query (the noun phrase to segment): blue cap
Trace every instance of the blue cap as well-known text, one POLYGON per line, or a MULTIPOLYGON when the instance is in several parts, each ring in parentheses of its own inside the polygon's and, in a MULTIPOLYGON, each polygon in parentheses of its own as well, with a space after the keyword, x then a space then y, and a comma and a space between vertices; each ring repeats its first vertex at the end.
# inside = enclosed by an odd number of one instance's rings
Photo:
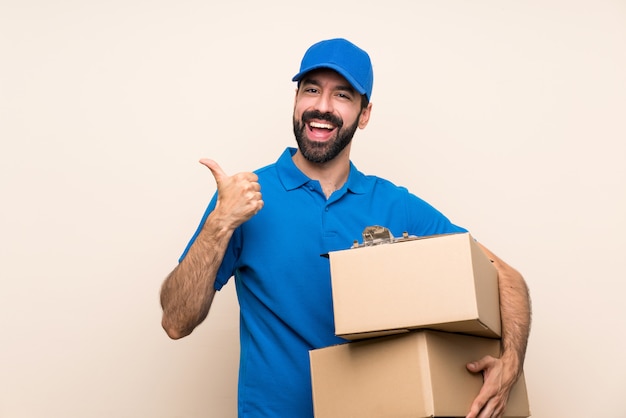
POLYGON ((319 42, 311 46, 306 52, 302 60, 299 73, 294 76, 292 81, 299 81, 310 71, 322 68, 329 68, 339 73, 361 94, 365 94, 370 101, 373 85, 373 71, 369 55, 363 50, 345 39, 337 38, 319 42))

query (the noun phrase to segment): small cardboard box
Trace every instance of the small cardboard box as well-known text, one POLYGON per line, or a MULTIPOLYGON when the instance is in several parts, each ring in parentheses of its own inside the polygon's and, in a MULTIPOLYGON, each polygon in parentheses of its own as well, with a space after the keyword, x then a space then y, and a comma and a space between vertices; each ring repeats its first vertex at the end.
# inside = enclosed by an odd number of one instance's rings
MULTIPOLYGON (((388 418, 465 417, 473 401, 480 391, 483 381, 482 375, 470 373, 465 367, 468 362, 478 360, 486 355, 500 356, 500 340, 459 334, 425 330, 421 330, 404 334, 363 340, 310 351, 311 375, 315 418, 388 418)), ((504 417, 530 417, 528 397, 523 374, 511 391, 504 417)))
POLYGON ((497 271, 469 233, 461 233, 428 237, 400 242, 356 248, 329 253, 333 304, 336 335, 353 340, 403 332, 413 329, 426 328, 497 338, 501 336, 500 311, 497 271))

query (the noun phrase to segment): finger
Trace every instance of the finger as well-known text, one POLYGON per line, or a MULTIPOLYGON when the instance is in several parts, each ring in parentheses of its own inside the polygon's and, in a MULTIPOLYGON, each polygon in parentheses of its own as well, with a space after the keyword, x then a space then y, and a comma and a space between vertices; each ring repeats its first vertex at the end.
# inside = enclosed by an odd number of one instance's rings
POLYGON ((221 182, 220 181, 228 176, 215 160, 207 159, 201 159, 199 162, 207 167, 212 173, 217 183, 221 182))
POLYGON ((466 366, 468 370, 474 373, 477 373, 483 371, 489 367, 493 362, 494 358, 490 356, 486 356, 480 359, 480 360, 468 363, 466 366))
POLYGON ((487 414, 486 407, 488 400, 483 398, 482 394, 478 394, 480 395, 475 399, 470 407, 470 411, 466 416, 466 418, 478 418, 490 415, 485 415, 487 414))
POLYGON ((465 365, 470 372, 475 373, 477 373, 481 371, 482 370, 479 366, 479 363, 477 362, 472 362, 465 365))
POLYGON ((480 402, 476 399, 472 404, 472 405, 469 412, 465 417, 466 418, 478 418, 478 415, 483 408, 484 403, 480 402))

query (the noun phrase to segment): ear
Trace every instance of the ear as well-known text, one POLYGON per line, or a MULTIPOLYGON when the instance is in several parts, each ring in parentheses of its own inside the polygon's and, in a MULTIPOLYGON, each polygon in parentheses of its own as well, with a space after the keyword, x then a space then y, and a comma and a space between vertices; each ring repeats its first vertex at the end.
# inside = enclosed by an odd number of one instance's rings
POLYGON ((369 121, 371 113, 372 107, 372 102, 368 103, 367 107, 361 110, 361 112, 359 116, 359 121, 358 126, 360 129, 364 129, 367 125, 369 121))

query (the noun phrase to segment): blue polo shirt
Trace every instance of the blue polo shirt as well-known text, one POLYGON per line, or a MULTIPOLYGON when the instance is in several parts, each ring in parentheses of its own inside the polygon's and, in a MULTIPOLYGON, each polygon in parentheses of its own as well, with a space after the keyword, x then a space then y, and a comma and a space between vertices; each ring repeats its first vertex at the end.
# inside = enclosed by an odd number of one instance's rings
MULTIPOLYGON (((295 166, 292 159, 296 149, 287 148, 276 162, 257 171, 264 203, 263 209, 234 232, 216 279, 215 287, 218 291, 234 276, 240 310, 240 341, 241 349, 238 394, 239 418, 300 418, 313 417, 313 412, 308 351, 346 341, 334 335, 329 260, 321 255, 350 247, 355 239, 360 241, 363 229, 371 224, 388 227, 395 236, 401 236, 404 231, 417 236, 466 231, 451 222, 425 201, 384 179, 362 174, 351 164, 347 182, 327 199, 318 181, 310 179, 295 166)), ((186 254, 216 202, 214 196, 203 217, 199 227, 181 258, 186 254)))

